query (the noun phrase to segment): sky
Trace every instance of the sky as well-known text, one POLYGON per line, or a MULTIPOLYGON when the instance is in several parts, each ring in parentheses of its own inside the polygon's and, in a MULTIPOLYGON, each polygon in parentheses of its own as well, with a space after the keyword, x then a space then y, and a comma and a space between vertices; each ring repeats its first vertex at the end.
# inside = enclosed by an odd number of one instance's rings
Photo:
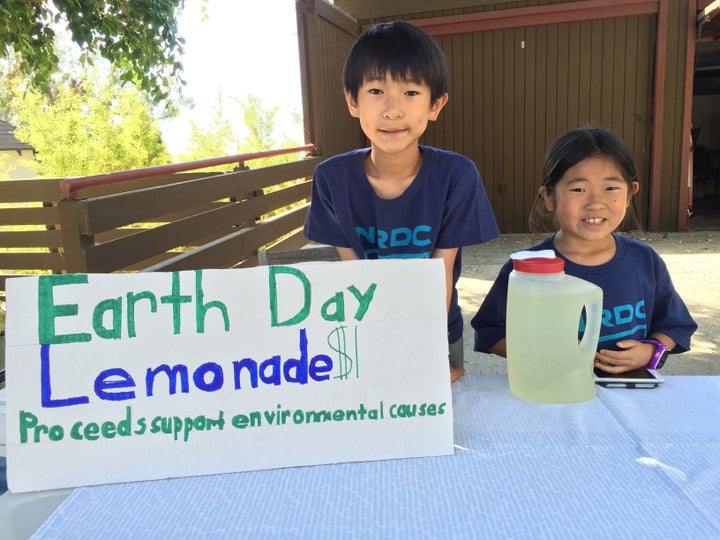
POLYGON ((260 97, 265 108, 281 107, 275 118, 278 134, 303 142, 302 127, 291 122, 293 112, 302 115, 302 107, 295 0, 186 0, 184 9, 178 22, 179 32, 185 41, 183 60, 185 86, 182 94, 193 102, 193 106, 182 106, 178 118, 162 121, 161 128, 170 154, 176 156, 188 146, 192 121, 201 126, 212 114, 220 92, 225 105, 224 109, 240 137, 244 129, 241 109, 236 100, 243 100, 250 94, 260 97))

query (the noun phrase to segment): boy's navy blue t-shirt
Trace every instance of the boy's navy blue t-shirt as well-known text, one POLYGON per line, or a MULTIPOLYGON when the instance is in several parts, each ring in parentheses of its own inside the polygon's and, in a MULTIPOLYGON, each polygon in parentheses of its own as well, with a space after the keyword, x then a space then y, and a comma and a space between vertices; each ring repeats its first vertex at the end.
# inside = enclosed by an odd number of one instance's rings
MULTIPOLYGON (((429 258, 435 249, 459 248, 492 240, 500 234, 476 166, 471 160, 458 154, 426 146, 419 146, 423 156, 421 168, 413 181, 401 195, 393 199, 381 199, 374 191, 365 173, 364 160, 371 149, 361 149, 333 157, 320 164, 314 174, 311 204, 303 232, 310 240, 335 246, 352 248, 359 258, 368 259, 391 258, 429 258)), ((448 334, 451 344, 462 336, 462 318, 455 289, 448 316, 448 334)), ((453 285, 457 283, 461 268, 461 250, 458 251, 453 270, 453 285)))
MULTIPOLYGON (((616 245, 616 252, 613 258, 605 264, 594 266, 577 265, 556 252, 565 262, 565 273, 593 283, 603 289, 603 312, 598 349, 617 350, 616 342, 626 339, 640 340, 656 333, 662 333, 673 339, 677 344, 672 353, 679 353, 689 350, 691 337, 697 327, 685 304, 674 288, 667 267, 659 255, 648 245, 629 237, 614 234, 616 245)), ((512 270, 512 262, 508 261, 502 268, 492 287, 471 323, 475 331, 475 351, 486 352, 506 335, 506 313, 508 282, 509 275, 512 270)), ((528 249, 535 250, 555 249, 551 237, 528 249)))

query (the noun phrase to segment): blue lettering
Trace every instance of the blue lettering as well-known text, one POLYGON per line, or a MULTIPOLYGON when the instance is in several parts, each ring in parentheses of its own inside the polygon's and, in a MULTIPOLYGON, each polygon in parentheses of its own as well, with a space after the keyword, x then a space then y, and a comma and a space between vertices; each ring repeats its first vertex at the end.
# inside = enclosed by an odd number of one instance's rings
POLYGON ((408 228, 403 227, 401 228, 393 229, 391 232, 391 247, 401 247, 408 246, 413 236, 412 231, 408 228))
POLYGON ((356 227, 355 231, 361 241, 365 241, 369 246, 365 251, 366 257, 371 258, 372 255, 377 255, 379 251, 383 249, 412 246, 417 247, 424 247, 433 243, 429 237, 432 229, 429 225, 419 225, 412 229, 405 227, 400 227, 387 231, 381 229, 377 229, 373 226, 366 229, 362 227, 356 227))
POLYGON ((50 371, 50 344, 43 344, 41 347, 41 401, 42 407, 49 408, 53 408, 70 406, 89 403, 89 396, 79 396, 63 399, 52 399, 52 393, 50 371))
POLYGON ((362 227, 356 227, 356 233, 361 240, 364 238, 372 245, 376 244, 375 243, 375 227, 371 227, 367 230, 362 227))
POLYGON ((424 252, 422 253, 396 253, 380 256, 376 258, 380 259, 426 259, 430 258, 431 252, 424 252))
POLYGON ((599 342, 611 342, 627 338, 631 338, 640 334, 644 335, 647 329, 646 325, 639 322, 646 319, 646 315, 644 310, 645 300, 640 300, 635 305, 629 304, 617 306, 611 309, 604 309, 602 317, 602 326, 606 328, 624 327, 624 329, 618 329, 611 334, 600 335, 599 342))
POLYGON ((422 232, 430 234, 431 230, 431 227, 424 225, 420 225, 414 228, 413 235, 413 244, 416 246, 425 246, 430 244, 431 240, 427 238, 421 240, 418 235, 422 232))
POLYGON ((387 246, 387 241, 389 236, 387 232, 382 230, 378 230, 377 233, 377 243, 379 248, 383 249, 387 249, 388 245, 387 246))
POLYGON ((133 378, 127 371, 121 368, 115 368, 102 371, 96 379, 94 387, 96 395, 101 399, 111 401, 121 401, 135 398, 135 391, 121 392, 110 392, 111 389, 133 388, 136 386, 133 378))
POLYGON ((281 384, 280 369, 281 358, 280 355, 276 355, 262 362, 259 367, 260 378, 263 383, 275 385, 277 386, 281 384), (269 367, 269 373, 267 372, 269 367))
POLYGON ((609 335, 601 336, 599 342, 612 341, 630 337, 637 334, 644 336, 647 330, 646 325, 638 325, 630 329, 613 334, 609 335))
POLYGON ((610 328, 616 326, 632 323, 636 319, 646 319, 646 315, 644 311, 645 301, 640 299, 634 306, 630 304, 622 305, 612 308, 612 311, 608 309, 603 309, 602 320, 602 326, 610 328))
MULTIPOLYGON (((283 361, 281 355, 274 355, 260 363, 249 357, 233 362, 234 386, 235 391, 241 389, 241 374, 244 369, 248 372, 251 388, 257 388, 260 381, 264 384, 278 386, 285 382, 305 385, 311 380, 317 382, 329 380, 334 366, 332 358, 325 354, 310 355, 306 328, 299 331, 299 354, 297 358, 290 357, 283 361)), ((102 401, 122 401, 136 398, 135 382, 131 374, 121 368, 111 368, 100 372, 94 382, 95 395, 102 401)), ((167 379, 167 395, 190 392, 190 376, 188 366, 183 364, 174 365, 162 364, 146 370, 145 383, 145 396, 152 397, 155 393, 155 385, 157 377, 163 374, 167 379)), ((41 345, 40 380, 41 405, 46 408, 64 407, 89 403, 90 399, 87 395, 79 395, 63 399, 53 399, 50 368, 50 345, 41 345)), ((195 388, 205 392, 216 392, 224 387, 225 375, 222 365, 212 362, 206 362, 197 367, 192 374, 192 381, 195 388)), ((374 283, 363 293, 353 287, 351 291, 361 304, 355 319, 361 320, 366 312, 375 290, 374 283)))
POLYGON ((246 369, 250 378, 250 384, 252 388, 258 388, 258 367, 257 362, 250 358, 245 358, 241 360, 233 362, 234 372, 234 388, 237 390, 241 389, 241 380, 240 376, 243 369, 246 369))
POLYGON ((626 324, 632 322, 633 318, 634 311, 633 306, 629 305, 623 305, 614 307, 614 316, 616 325, 622 324, 626 324))
POLYGON ((308 342, 305 328, 300 330, 299 345, 300 352, 299 359, 290 358, 283 364, 283 373, 286 381, 302 384, 307 384, 308 380, 308 342))
POLYGON ((207 362, 198 367, 193 374, 193 382, 198 389, 208 392, 213 392, 222 388, 224 381, 224 377, 222 367, 216 363, 212 362, 207 362), (205 377, 206 372, 212 375, 210 382, 206 382, 205 377))
MULTIPOLYGON (((251 388, 257 388, 260 380, 265 384, 280 385, 284 380, 290 383, 307 384, 309 378, 317 382, 328 380, 333 367, 333 361, 328 355, 322 354, 315 355, 309 358, 307 333, 306 329, 301 329, 299 333, 299 358, 289 358, 283 363, 280 356, 276 355, 267 359, 260 364, 251 358, 247 358, 233 362, 234 376, 234 386, 236 390, 241 389, 241 372, 246 369, 250 379, 251 388)), ((365 297, 371 297, 374 292, 374 288, 365 292, 365 297)))
POLYGON ((153 396, 155 378, 159 373, 164 373, 168 376, 169 390, 171 396, 177 392, 177 379, 180 379, 182 393, 189 393, 189 376, 187 366, 181 364, 177 365, 172 368, 167 364, 163 364, 154 369, 148 368, 146 375, 146 394, 148 397, 153 396))

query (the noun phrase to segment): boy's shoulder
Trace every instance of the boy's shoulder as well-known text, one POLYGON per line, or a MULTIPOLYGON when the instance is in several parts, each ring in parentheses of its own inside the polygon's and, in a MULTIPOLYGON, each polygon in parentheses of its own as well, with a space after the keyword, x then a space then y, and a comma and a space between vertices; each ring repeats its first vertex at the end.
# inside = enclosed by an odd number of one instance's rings
POLYGON ((428 156, 432 159, 447 162, 461 164, 474 164, 474 162, 469 158, 461 154, 448 150, 440 149, 432 146, 420 145, 420 149, 424 156, 428 156))
MULTIPOLYGON (((465 156, 452 151, 441 149, 435 147, 423 145, 418 145, 423 154, 425 164, 431 169, 441 168, 445 170, 452 170, 459 171, 464 170, 469 167, 476 168, 474 162, 465 156)), ((318 170, 325 171, 341 168, 354 167, 358 167, 362 166, 363 161, 370 151, 370 148, 361 148, 342 153, 328 158, 318 165, 318 170)))
POLYGON ((317 167, 331 167, 344 166, 350 163, 361 162, 370 151, 370 148, 360 148, 362 149, 357 149, 332 156, 321 162, 317 167))
POLYGON ((461 154, 451 151, 429 146, 419 145, 423 155, 423 161, 422 170, 428 175, 438 178, 443 178, 446 183, 451 184, 459 184, 464 185, 469 181, 475 182, 480 179, 480 174, 477 166, 471 159, 461 154))

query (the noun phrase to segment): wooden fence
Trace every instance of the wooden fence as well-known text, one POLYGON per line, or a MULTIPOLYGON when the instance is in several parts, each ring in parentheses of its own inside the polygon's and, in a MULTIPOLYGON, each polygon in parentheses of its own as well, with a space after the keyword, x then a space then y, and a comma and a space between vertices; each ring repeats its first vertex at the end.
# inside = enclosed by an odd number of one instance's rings
POLYGON ((0 289, 3 297, 6 279, 22 273, 107 273, 121 271, 169 271, 202 268, 231 268, 257 265, 257 249, 267 245, 274 249, 295 249, 307 243, 301 233, 309 202, 312 172, 322 158, 308 157, 299 161, 261 168, 221 173, 180 173, 138 178, 129 181, 78 188, 70 196, 62 189, 68 182, 61 179, 37 179, 0 182, 0 289))

